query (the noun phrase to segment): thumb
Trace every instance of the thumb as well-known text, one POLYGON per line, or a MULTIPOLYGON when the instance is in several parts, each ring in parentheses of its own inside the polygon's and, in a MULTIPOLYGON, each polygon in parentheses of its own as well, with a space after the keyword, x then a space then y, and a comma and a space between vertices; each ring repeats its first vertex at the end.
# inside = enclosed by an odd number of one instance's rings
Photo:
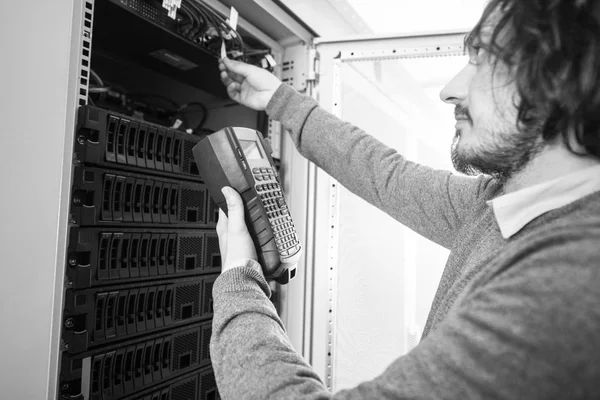
POLYGON ((246 231, 247 229, 244 218, 244 208, 242 200, 240 196, 237 191, 230 187, 222 187, 222 192, 225 197, 227 205, 228 211, 228 233, 246 231))
POLYGON ((248 64, 227 58, 223 58, 223 62, 228 71, 232 72, 244 78, 248 77, 252 67, 248 64))

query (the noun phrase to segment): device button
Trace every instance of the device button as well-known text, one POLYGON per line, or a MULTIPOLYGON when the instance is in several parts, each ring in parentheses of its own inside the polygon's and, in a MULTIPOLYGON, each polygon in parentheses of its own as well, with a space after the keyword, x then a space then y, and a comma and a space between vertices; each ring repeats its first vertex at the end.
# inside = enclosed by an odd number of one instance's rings
POLYGON ((299 249, 298 245, 294 245, 293 247, 289 249, 289 255, 292 255, 297 253, 299 249))
POLYGON ((254 177, 256 181, 262 181, 263 179, 261 175, 257 175, 254 177))
POLYGON ((241 162, 244 169, 247 170, 248 168, 248 167, 245 161, 242 160, 241 162))
POLYGON ((242 152, 239 148, 236 148, 236 150, 241 159, 245 158, 244 157, 244 154, 242 152))
POLYGON ((261 168, 253 168, 252 170, 253 174, 257 174, 261 172, 260 169, 261 168))

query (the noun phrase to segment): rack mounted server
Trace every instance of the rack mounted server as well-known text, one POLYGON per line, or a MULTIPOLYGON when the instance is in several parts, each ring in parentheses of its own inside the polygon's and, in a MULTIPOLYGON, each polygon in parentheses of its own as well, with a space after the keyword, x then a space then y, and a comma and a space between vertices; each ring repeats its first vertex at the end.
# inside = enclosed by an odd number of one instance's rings
POLYGON ((149 389, 123 399, 124 400, 186 400, 190 399, 211 400, 216 400, 219 398, 216 386, 214 374, 211 368, 207 367, 172 380, 155 388, 149 389))
MULTIPOLYGON (((197 168, 192 150, 201 137, 117 112, 85 104, 85 99, 80 99, 75 130, 68 243, 61 339, 62 346, 58 388, 61 399, 120 400, 219 400, 219 396, 210 362, 209 347, 213 316, 212 289, 221 269, 221 257, 215 228, 218 217, 218 207, 210 197, 197 168)), ((215 66, 220 46, 211 47, 182 36, 179 22, 166 17, 166 12, 157 0, 96 0, 85 4, 85 26, 94 31, 84 43, 84 56, 89 57, 93 50, 100 70, 103 62, 121 63, 151 71, 223 97, 227 95, 218 78, 218 70, 215 66), (163 42, 165 51, 181 55, 207 71, 202 74, 166 65, 146 45, 163 42)), ((87 69, 81 80, 89 79, 87 69)))
POLYGON ((74 157, 79 162, 111 168, 125 167, 129 170, 139 172, 149 172, 170 177, 200 181, 199 173, 192 154, 192 148, 200 141, 201 137, 187 134, 180 131, 96 107, 88 106, 81 106, 78 112, 77 137, 74 150, 74 157))
POLYGON ((61 374, 61 382, 64 397, 81 395, 89 400, 115 400, 208 365, 210 361, 209 354, 209 345, 211 329, 211 321, 198 324, 164 333, 148 336, 95 350, 79 353, 77 355, 63 354, 61 374))
POLYGON ((113 286, 83 290, 68 290, 66 296, 64 321, 65 327, 63 338, 70 353, 76 353, 117 341, 205 319, 212 317, 212 287, 217 275, 202 276, 181 280, 171 280, 120 286, 113 286))
POLYGON ((83 226, 116 224, 127 226, 169 225, 173 226, 201 228, 214 227, 216 213, 213 206, 209 208, 209 196, 204 184, 113 170, 109 170, 93 167, 79 166, 74 168, 71 218, 73 223, 83 226))
POLYGON ((221 257, 215 230, 195 230, 116 228, 101 228, 95 227, 85 228, 73 227, 70 231, 70 244, 68 252, 68 266, 66 274, 70 287, 74 289, 83 289, 111 284, 118 284, 161 279, 183 278, 195 275, 218 273, 221 267, 221 257))

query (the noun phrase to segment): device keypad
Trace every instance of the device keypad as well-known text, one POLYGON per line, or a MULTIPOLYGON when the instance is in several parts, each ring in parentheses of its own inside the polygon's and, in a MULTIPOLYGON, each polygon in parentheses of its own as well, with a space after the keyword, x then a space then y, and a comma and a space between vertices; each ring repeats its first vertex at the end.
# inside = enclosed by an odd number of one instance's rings
POLYGON ((252 172, 257 183, 256 188, 257 192, 263 203, 266 212, 269 218, 275 237, 277 248, 282 256, 292 255, 298 250, 300 245, 295 230, 287 205, 285 202, 280 186, 276 179, 275 173, 272 168, 253 168, 252 172))

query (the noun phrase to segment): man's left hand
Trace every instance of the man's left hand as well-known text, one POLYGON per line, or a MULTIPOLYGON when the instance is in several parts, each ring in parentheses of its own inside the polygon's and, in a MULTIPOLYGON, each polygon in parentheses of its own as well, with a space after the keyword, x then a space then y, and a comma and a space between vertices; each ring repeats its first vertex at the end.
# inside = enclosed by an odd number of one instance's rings
POLYGON ((216 229, 219 239, 219 244, 222 260, 222 273, 241 265, 237 262, 243 259, 250 259, 257 260, 257 254, 252 240, 247 228, 244 217, 244 208, 242 200, 237 191, 230 187, 225 187, 221 190, 227 202, 228 216, 221 210, 219 210, 219 217, 216 229))

